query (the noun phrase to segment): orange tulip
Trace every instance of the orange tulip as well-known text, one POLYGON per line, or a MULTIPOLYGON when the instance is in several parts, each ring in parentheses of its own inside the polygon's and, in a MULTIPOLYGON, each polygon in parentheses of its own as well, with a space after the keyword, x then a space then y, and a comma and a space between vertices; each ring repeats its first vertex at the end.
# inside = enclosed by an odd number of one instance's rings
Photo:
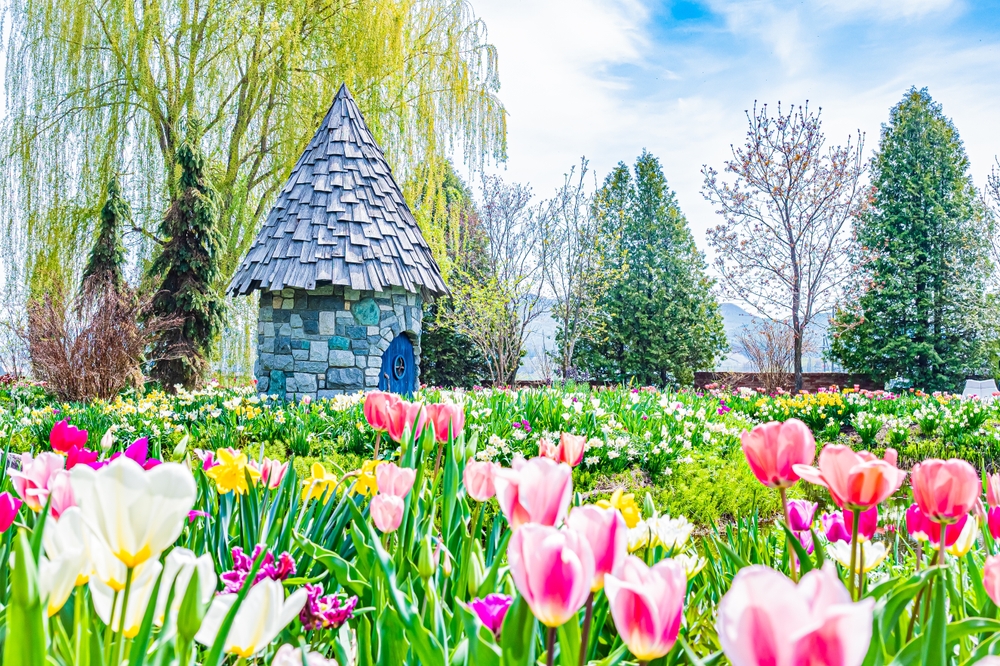
POLYGON ((896 467, 896 450, 889 448, 886 452, 885 459, 879 459, 867 451, 858 453, 844 445, 828 445, 820 452, 818 467, 800 464, 793 465, 794 472, 808 482, 827 487, 834 501, 842 508, 865 510, 882 502, 900 488, 906 473, 896 467))

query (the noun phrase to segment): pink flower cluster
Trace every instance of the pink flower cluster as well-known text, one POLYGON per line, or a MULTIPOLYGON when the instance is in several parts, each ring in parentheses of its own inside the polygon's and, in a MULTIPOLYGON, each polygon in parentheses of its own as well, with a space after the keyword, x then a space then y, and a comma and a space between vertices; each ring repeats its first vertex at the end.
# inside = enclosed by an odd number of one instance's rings
POLYGON ((349 597, 343 593, 327 595, 323 595, 323 588, 321 584, 316 585, 306 584, 307 600, 299 615, 300 620, 305 630, 310 631, 322 629, 337 629, 353 616, 353 612, 358 602, 358 598, 354 596, 349 597))
POLYGON ((415 439, 419 438, 428 422, 433 426, 436 441, 443 443, 448 441, 449 437, 458 438, 464 429, 465 419, 463 406, 444 403, 426 404, 409 402, 393 394, 384 392, 372 392, 367 395, 363 408, 364 414, 368 423, 376 432, 385 433, 394 441, 402 442, 405 436, 411 436, 415 439))
MULTIPOLYGON (((249 557, 240 546, 232 549, 233 569, 222 573, 220 577, 224 584, 224 593, 236 593, 241 589, 254 563, 264 549, 264 545, 258 544, 249 557)), ((296 573, 296 565, 290 554, 286 552, 281 554, 276 560, 271 552, 267 552, 253 582, 255 584, 267 578, 280 581, 285 580, 296 573)))
POLYGON ((391 462, 379 464, 375 469, 375 473, 378 492, 372 499, 369 507, 369 511, 373 521, 377 528, 384 533, 394 532, 400 526, 405 508, 405 498, 412 488, 415 480, 416 470, 409 468, 402 468, 391 462))

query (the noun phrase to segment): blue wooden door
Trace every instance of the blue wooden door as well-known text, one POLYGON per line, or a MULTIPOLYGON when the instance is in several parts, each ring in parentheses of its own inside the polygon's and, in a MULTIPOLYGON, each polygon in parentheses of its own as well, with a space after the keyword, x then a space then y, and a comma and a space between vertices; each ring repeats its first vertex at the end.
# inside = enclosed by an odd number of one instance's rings
POLYGON ((416 372, 413 345, 409 338, 404 334, 399 334, 393 340, 383 355, 379 383, 380 390, 406 395, 411 394, 416 388, 416 372))

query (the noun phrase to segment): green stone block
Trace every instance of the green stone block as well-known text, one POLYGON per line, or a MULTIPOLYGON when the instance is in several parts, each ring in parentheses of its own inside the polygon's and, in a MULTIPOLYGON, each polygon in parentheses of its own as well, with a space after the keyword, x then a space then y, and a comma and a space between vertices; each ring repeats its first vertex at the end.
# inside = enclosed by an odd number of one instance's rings
POLYGON ((374 299, 369 297, 361 300, 351 306, 351 311, 356 321, 359 325, 366 326, 375 326, 379 324, 380 316, 380 308, 374 299))
POLYGON ((340 336, 334 336, 328 339, 328 346, 329 350, 346 350, 350 349, 350 341, 348 338, 340 336))

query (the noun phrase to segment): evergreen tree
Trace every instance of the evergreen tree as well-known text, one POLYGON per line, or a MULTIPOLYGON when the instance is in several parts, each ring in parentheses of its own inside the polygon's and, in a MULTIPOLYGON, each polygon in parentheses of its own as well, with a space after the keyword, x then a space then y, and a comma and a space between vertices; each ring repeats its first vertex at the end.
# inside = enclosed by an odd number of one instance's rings
POLYGON ((439 322, 438 312, 441 307, 448 307, 448 298, 435 301, 425 307, 423 322, 424 331, 421 336, 421 382, 430 386, 471 388, 486 383, 488 376, 488 368, 482 353, 467 336, 463 335, 446 322, 439 322))
POLYGON ((98 276, 119 292, 124 284, 122 269, 125 256, 125 250, 122 242, 121 227, 123 223, 131 218, 131 208, 122 196, 121 189, 117 177, 110 179, 107 188, 107 199, 100 212, 98 236, 89 256, 82 278, 84 282, 92 277, 98 276))
POLYGON ((889 122, 882 129, 880 146, 871 163, 873 193, 869 206, 855 226, 861 272, 848 302, 835 315, 831 354, 849 370, 870 375, 881 382, 904 377, 914 386, 928 390, 956 390, 967 374, 982 371, 985 360, 985 282, 988 270, 988 242, 992 234, 969 172, 969 163, 956 128, 925 90, 911 89, 891 111, 889 122))
POLYGON ((154 348, 155 364, 150 375, 168 389, 178 384, 190 387, 199 385, 206 375, 211 348, 220 331, 223 315, 223 302, 213 288, 218 273, 219 233, 217 227, 217 196, 205 173, 204 159, 197 145, 197 131, 189 130, 187 137, 179 149, 177 160, 181 170, 179 185, 181 192, 169 209, 160 228, 160 236, 165 239, 162 251, 150 267, 149 276, 159 288, 151 307, 153 316, 181 316, 182 322, 159 337, 154 348))
POLYGON ((698 250, 673 192, 669 189, 658 159, 644 150, 631 171, 621 162, 607 177, 595 197, 595 212, 610 248, 608 262, 616 267, 618 276, 601 300, 602 319, 592 335, 580 341, 577 356, 579 367, 599 380, 648 384, 692 383, 694 370, 712 367, 727 345, 718 306, 711 292, 713 282, 705 273, 704 257, 698 250))

